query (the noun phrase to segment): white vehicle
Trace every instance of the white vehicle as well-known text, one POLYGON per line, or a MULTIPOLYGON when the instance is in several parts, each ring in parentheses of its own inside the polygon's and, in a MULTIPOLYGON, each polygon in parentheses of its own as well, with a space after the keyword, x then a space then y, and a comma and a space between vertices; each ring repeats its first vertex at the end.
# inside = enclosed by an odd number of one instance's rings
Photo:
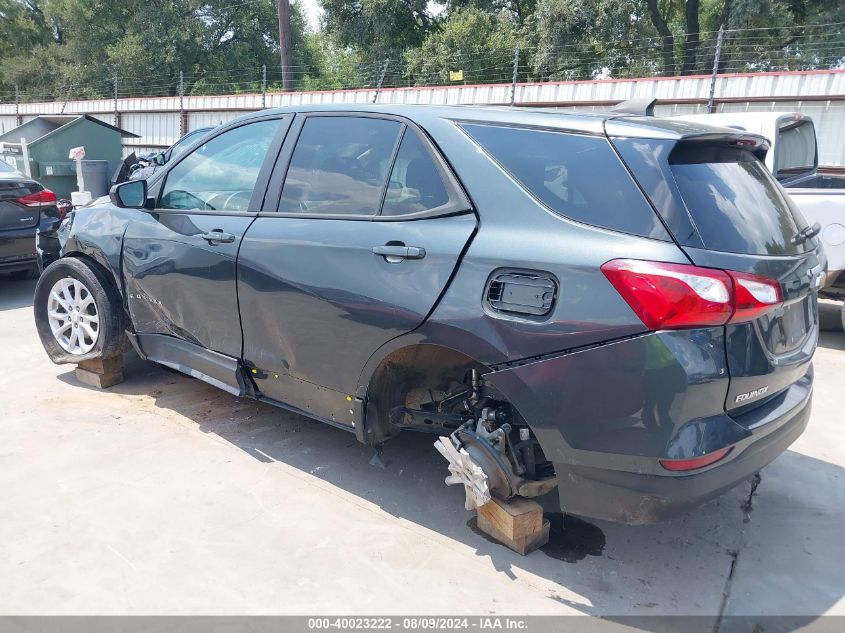
MULTIPOLYGON (((821 295, 840 299, 845 298, 845 217, 845 178, 818 173, 818 152, 815 128, 811 118, 801 113, 765 112, 722 113, 681 116, 672 119, 703 123, 743 130, 766 137, 772 145, 764 160, 767 166, 797 205, 810 226, 818 222, 821 228, 820 235, 828 260, 828 272, 821 295)), ((842 322, 845 329, 845 305, 842 306, 842 322)))

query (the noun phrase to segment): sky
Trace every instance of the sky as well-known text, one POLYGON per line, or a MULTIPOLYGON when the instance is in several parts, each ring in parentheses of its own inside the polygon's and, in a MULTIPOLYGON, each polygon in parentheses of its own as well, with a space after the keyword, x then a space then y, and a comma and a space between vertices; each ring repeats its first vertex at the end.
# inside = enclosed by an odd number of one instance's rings
POLYGON ((304 10, 310 27, 315 30, 319 27, 319 17, 321 10, 318 4, 317 0, 299 0, 300 4, 304 10))
MULTIPOLYGON (((318 4, 318 0, 299 0, 300 4, 304 10, 310 27, 315 30, 319 27, 319 18, 322 11, 318 4)), ((429 11, 435 15, 443 9, 442 5, 437 5, 433 2, 429 2, 429 11)))

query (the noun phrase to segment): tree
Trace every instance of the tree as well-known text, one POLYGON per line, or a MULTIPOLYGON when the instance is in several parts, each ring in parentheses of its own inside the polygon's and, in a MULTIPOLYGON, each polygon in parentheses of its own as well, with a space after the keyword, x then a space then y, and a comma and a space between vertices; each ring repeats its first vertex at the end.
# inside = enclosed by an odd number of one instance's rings
MULTIPOLYGON (((16 82, 32 98, 54 98, 111 96, 115 76, 121 94, 177 94, 179 72, 184 72, 187 93, 231 92, 257 89, 261 78, 261 65, 266 63, 271 81, 280 77, 276 9, 274 0, 233 3, 223 0, 79 0, 0 0, 0 52, 0 91, 7 93, 16 82)), ((305 19, 298 5, 294 2, 291 6, 291 28, 294 73, 300 77, 318 75, 311 50, 305 43, 305 19)))
MULTIPOLYGON (((298 89, 375 85, 386 58, 391 60, 387 82, 447 83, 449 69, 463 69, 467 81, 509 81, 512 70, 514 46, 521 46, 521 79, 568 79, 687 74, 711 71, 717 31, 722 24, 726 28, 720 63, 721 71, 830 68, 845 65, 845 3, 840 0, 435 0, 445 9, 434 17, 426 0, 320 0, 325 12, 321 31, 309 32, 299 4, 291 2, 291 31, 294 85, 298 89)), ((280 74, 276 0, 0 0, 0 100, 12 100, 16 84, 24 101, 112 96, 116 76, 120 95, 177 94, 179 72, 184 72, 186 93, 201 94, 258 90, 262 64, 266 64, 271 88, 279 84, 280 74)))
POLYGON ((514 15, 519 23, 523 23, 525 19, 532 15, 537 5, 537 0, 437 0, 437 3, 445 7, 447 15, 464 8, 475 8, 490 13, 497 13, 503 10, 508 10, 514 15))
POLYGON ((462 70, 465 82, 479 83, 508 80, 518 37, 517 25, 513 15, 507 12, 492 14, 477 8, 456 9, 440 24, 438 29, 430 33, 418 48, 410 49, 405 56, 407 67, 406 72, 413 84, 449 83, 449 70, 462 70))
POLYGON ((434 24, 434 20, 428 11, 428 0, 319 0, 324 12, 324 28, 334 36, 339 45, 353 49, 366 60, 377 63, 386 58, 399 59, 406 50, 419 47, 434 24))
POLYGON ((535 13, 525 25, 525 38, 533 54, 531 64, 535 79, 546 80, 588 79, 603 76, 623 76, 652 75, 660 69, 653 49, 655 32, 645 15, 644 3, 621 0, 539 0, 535 13))
POLYGON ((845 61, 842 43, 845 39, 845 4, 839 0, 767 0, 763 2, 752 0, 726 0, 720 23, 730 30, 726 35, 720 67, 724 70, 745 70, 808 69, 841 66, 845 61), (739 29, 754 29, 752 37, 735 31, 739 29))

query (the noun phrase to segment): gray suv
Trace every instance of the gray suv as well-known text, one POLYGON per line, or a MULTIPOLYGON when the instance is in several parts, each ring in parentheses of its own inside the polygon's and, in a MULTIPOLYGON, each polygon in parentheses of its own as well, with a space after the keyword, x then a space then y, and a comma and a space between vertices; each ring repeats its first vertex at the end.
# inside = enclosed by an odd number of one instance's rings
POLYGON ((222 126, 149 179, 114 187, 109 200, 76 210, 61 230, 63 257, 45 270, 36 289, 35 318, 47 354, 58 364, 119 355, 127 338, 142 357, 172 367, 231 392, 297 411, 355 434, 359 441, 377 447, 406 429, 446 436, 482 474, 481 483, 496 497, 541 495, 556 488, 564 512, 637 524, 657 521, 715 496, 759 471, 801 435, 809 416, 818 325, 816 293, 826 262, 812 231, 759 160, 768 149, 765 139, 733 130, 620 114, 580 114, 500 108, 401 106, 304 106, 249 114, 222 126))

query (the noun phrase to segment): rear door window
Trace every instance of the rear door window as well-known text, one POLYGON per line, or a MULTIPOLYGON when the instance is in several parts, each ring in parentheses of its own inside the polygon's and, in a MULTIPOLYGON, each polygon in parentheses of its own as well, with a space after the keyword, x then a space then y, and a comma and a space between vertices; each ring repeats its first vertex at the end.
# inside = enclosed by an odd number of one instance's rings
POLYGON ((680 144, 669 157, 670 168, 689 214, 697 229, 705 248, 728 252, 761 255, 784 255, 802 252, 812 247, 812 240, 797 245, 792 241, 806 224, 795 207, 759 160, 748 151, 721 145, 703 145, 699 143, 680 144))
POLYGON ((365 117, 343 116, 316 116, 307 119, 297 142, 285 180, 279 210, 283 213, 342 215, 376 215, 380 209, 395 148, 401 126, 397 121, 365 117))
POLYGON ((393 216, 428 211, 447 204, 450 200, 439 171, 418 135, 409 129, 404 134, 391 174, 383 208, 382 215, 393 216))
POLYGON ((476 124, 463 124, 463 128, 507 171, 527 190, 554 212, 580 222, 626 233, 665 240, 669 239, 664 227, 605 138, 537 129, 476 124))

